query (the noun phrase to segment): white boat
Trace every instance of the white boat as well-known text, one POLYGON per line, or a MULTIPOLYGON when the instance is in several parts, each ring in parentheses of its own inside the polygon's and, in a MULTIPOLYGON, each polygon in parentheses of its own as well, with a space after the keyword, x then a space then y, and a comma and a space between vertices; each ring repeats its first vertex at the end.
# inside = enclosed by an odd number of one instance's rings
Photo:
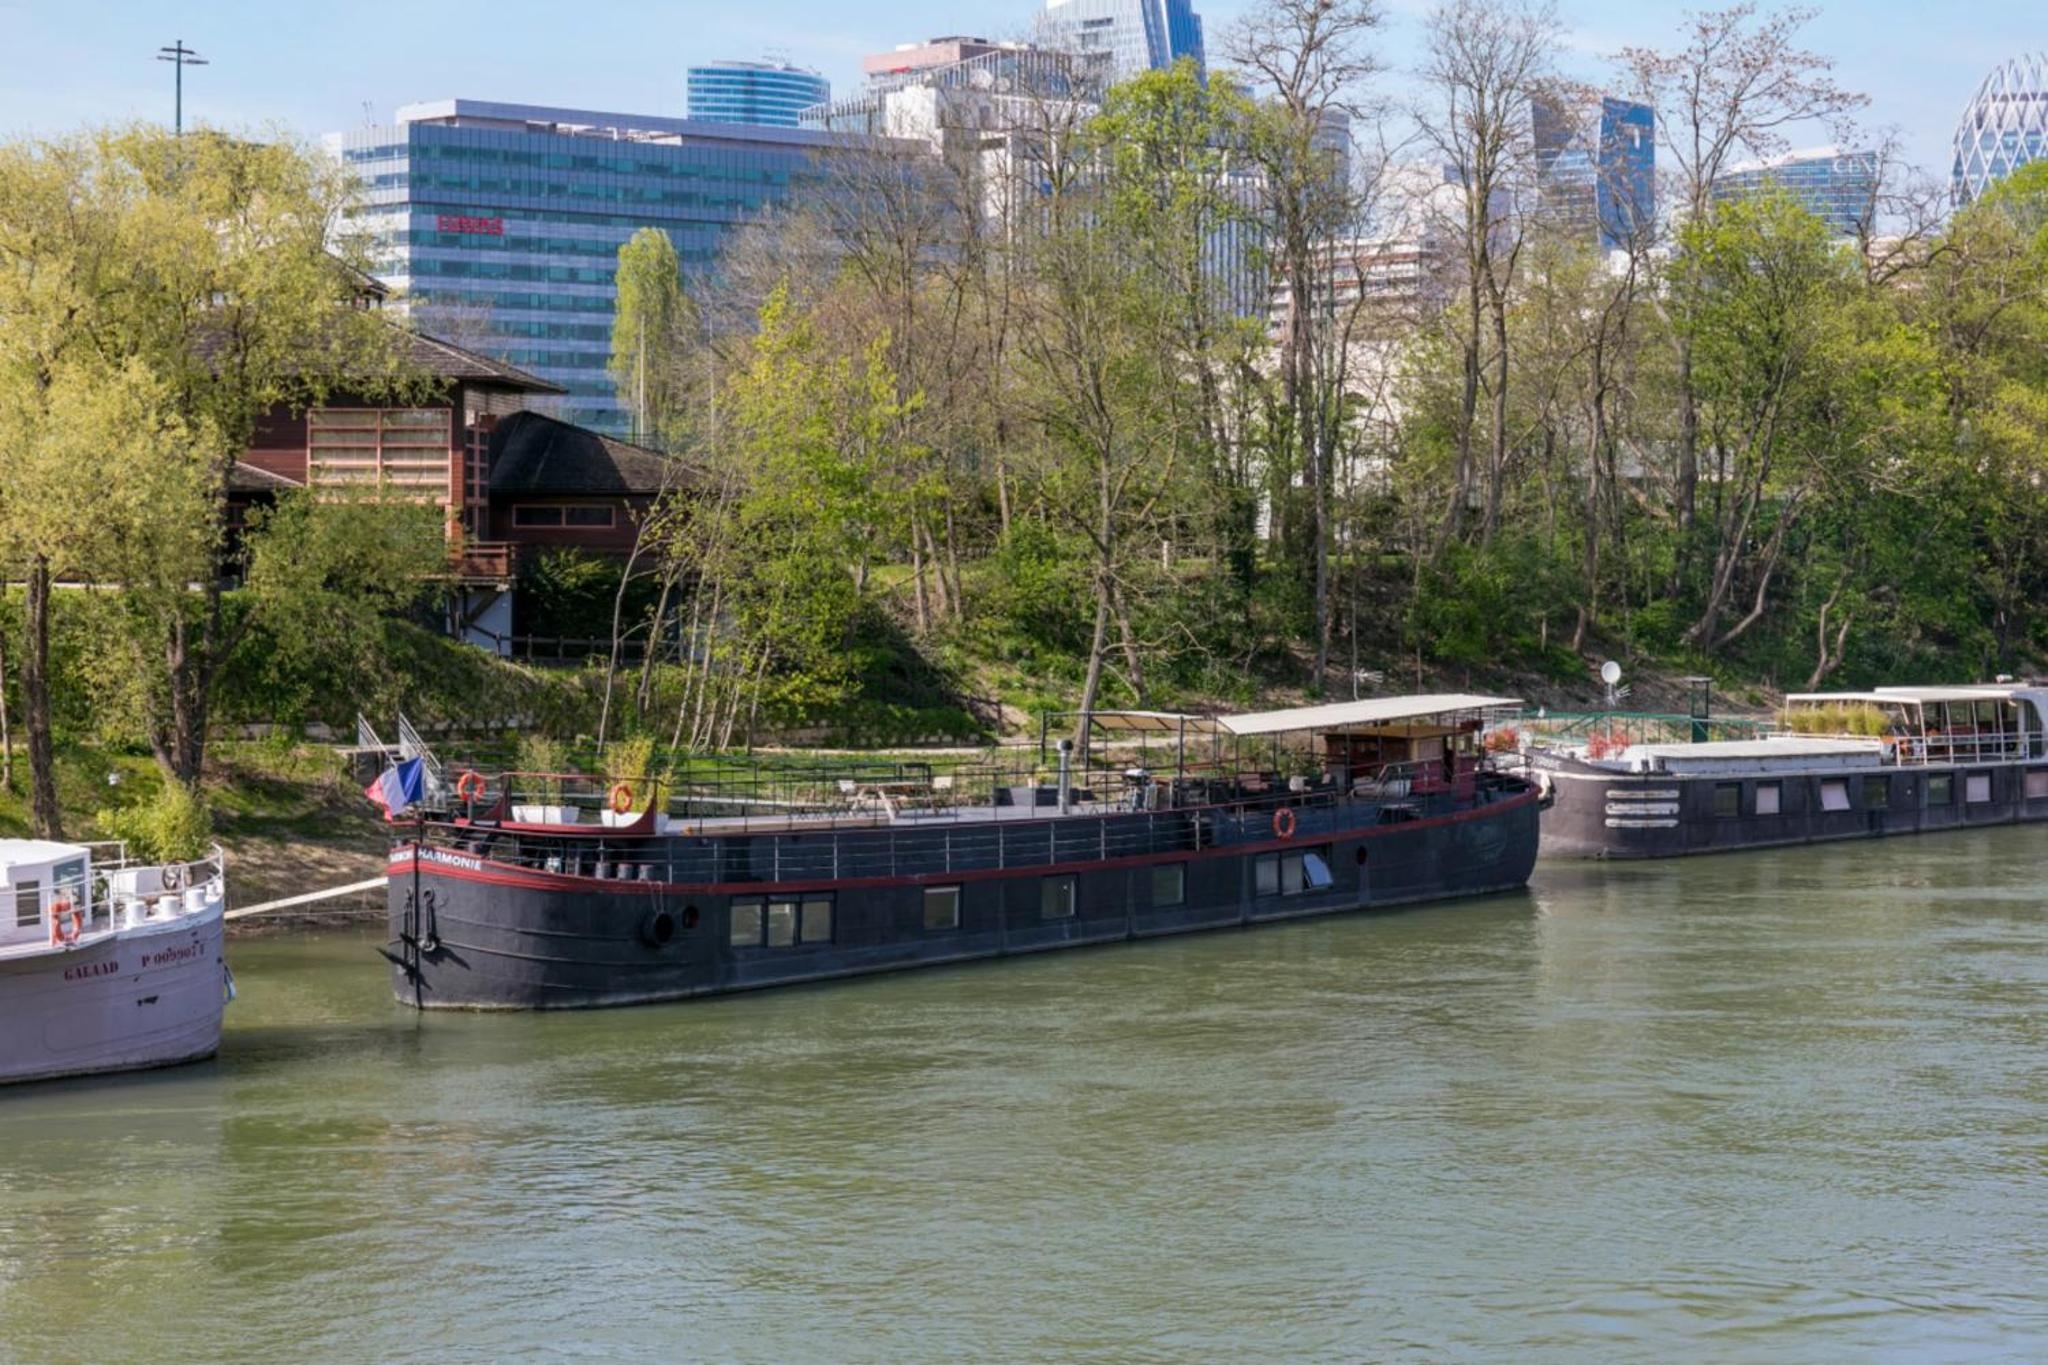
POLYGON ((224 1006, 232 985, 223 960, 224 862, 220 849, 189 863, 150 864, 130 861, 121 847, 0 838, 0 1083, 156 1067, 207 1058, 218 1050, 224 1006))

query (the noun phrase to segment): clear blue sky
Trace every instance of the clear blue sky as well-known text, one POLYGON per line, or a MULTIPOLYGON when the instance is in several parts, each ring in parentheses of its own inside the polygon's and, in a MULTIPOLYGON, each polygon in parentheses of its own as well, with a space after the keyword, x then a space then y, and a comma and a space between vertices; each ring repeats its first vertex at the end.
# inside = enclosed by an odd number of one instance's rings
MULTIPOLYGON (((172 68, 150 60, 156 47, 181 37, 213 63, 187 72, 187 118, 240 127, 281 124, 307 136, 363 123, 366 107, 381 122, 401 103, 454 95, 649 113, 681 113, 684 68, 694 60, 776 53, 822 70, 840 90, 856 84, 860 54, 933 34, 967 32, 996 38, 1025 36, 1034 0, 683 0, 353 0, 314 6, 252 0, 0 0, 6 67, 0 74, 0 132, 58 132, 85 122, 170 117, 172 68)), ((1809 32, 1813 46, 1836 57, 1840 79, 1872 96, 1868 123, 1902 128, 1914 161, 1944 176, 1955 118, 1987 70, 2012 53, 2048 47, 2048 0, 1826 0, 1809 32)), ((1574 74, 1597 80, 1602 57, 1627 43, 1670 43, 1681 7, 1658 0, 1558 0, 1571 34, 1574 74)), ((1388 0, 1387 58, 1397 68, 1413 66, 1425 0, 1388 0)), ((1248 0, 1196 0, 1213 44, 1248 0)))

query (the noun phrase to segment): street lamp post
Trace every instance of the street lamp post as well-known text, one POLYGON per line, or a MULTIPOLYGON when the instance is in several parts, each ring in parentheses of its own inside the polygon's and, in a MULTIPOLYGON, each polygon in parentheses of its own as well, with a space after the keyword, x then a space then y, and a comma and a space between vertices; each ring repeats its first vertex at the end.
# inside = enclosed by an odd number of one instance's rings
POLYGON ((174 63, 175 80, 174 133, 182 137, 182 75, 184 67, 208 64, 207 60, 200 57, 195 50, 187 48, 179 37, 172 46, 160 48, 156 60, 174 63))

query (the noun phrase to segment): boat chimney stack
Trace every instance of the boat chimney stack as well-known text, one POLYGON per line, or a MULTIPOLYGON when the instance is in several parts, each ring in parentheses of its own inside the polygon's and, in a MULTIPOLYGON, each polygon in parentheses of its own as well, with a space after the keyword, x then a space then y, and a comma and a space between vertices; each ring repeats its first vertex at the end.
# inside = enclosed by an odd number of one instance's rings
POLYGON ((1058 744, 1058 752, 1059 756, 1057 806, 1059 814, 1065 815, 1069 812, 1070 792, 1070 777, 1073 742, 1071 738, 1062 738, 1058 744))

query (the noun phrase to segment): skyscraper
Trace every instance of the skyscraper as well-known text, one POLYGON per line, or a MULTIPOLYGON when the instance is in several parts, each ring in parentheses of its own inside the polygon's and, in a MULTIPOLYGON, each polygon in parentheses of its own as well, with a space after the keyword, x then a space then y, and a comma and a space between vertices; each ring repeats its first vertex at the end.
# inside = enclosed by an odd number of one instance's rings
POLYGON ((1879 156, 1875 151, 1843 152, 1833 147, 1822 147, 1732 169, 1723 176, 1713 192, 1716 202, 1738 199, 1775 189, 1784 193, 1826 223, 1837 236, 1850 237, 1869 233, 1874 227, 1878 186, 1879 156))
POLYGON ((728 232, 773 205, 836 192, 826 164, 832 156, 877 145, 871 140, 824 133, 660 117, 453 99, 402 107, 394 124, 329 136, 328 145, 360 179, 364 198, 353 224, 370 234, 377 276, 436 331, 566 388, 561 417, 622 435, 628 420, 607 373, 618 248, 641 226, 667 231, 687 273, 707 271, 728 232))
POLYGON ((1531 129, 1538 171, 1541 208, 1572 227, 1595 234, 1602 249, 1617 250, 1651 226, 1655 210, 1655 115, 1649 106, 1615 98, 1601 98, 1597 107, 1572 108, 1537 99, 1531 106, 1531 129))
POLYGON ((1951 198, 1958 207, 1967 205, 2021 165, 2048 155, 2048 54, 2037 53, 2013 59, 1997 68, 1987 77, 1963 113, 1956 132, 1951 198))
POLYGON ((689 118, 763 126, 796 128, 802 109, 830 100, 830 83, 815 71, 784 64, 768 62, 723 61, 689 67, 687 71, 687 111, 689 118))
POLYGON ((1121 80, 1147 69, 1165 69, 1183 57, 1191 57, 1199 68, 1206 69, 1201 18, 1193 10, 1191 0, 1049 0, 1038 21, 1038 42, 1047 47, 1082 53, 1109 52, 1113 78, 1121 80))

